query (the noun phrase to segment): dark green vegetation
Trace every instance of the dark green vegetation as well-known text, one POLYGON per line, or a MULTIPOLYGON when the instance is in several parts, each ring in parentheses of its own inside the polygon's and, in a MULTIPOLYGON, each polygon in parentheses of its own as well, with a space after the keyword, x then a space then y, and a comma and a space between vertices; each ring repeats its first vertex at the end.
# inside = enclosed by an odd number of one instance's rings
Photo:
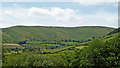
POLYGON ((108 35, 114 34, 120 32, 120 28, 119 28, 117 29, 116 29, 109 33, 108 35))
MULTIPOLYGON (((85 32, 81 31, 85 34, 81 35, 86 37, 81 39, 78 38, 81 38, 78 34, 75 34, 79 36, 77 38, 77 36, 73 38, 74 37, 69 35, 71 35, 75 33, 76 32, 69 34, 60 32, 64 35, 66 34, 65 38, 64 38, 60 35, 58 38, 60 39, 54 39, 54 35, 52 36, 48 36, 43 32, 48 38, 42 39, 35 38, 35 34, 31 34, 31 37, 29 37, 29 35, 30 31, 29 31, 25 33, 19 33, 19 32, 19 30, 24 29, 23 31, 29 30, 30 28, 29 26, 29 29, 25 29, 25 27, 21 27, 20 29, 17 29, 18 27, 9 28, 4 30, 8 30, 8 32, 7 36, 12 38, 8 40, 7 39, 3 41, 5 43, 3 46, 3 50, 2 54, 3 59, 2 62, 3 67, 8 66, 24 66, 28 67, 35 66, 70 66, 76 68, 79 66, 80 67, 86 68, 91 67, 96 68, 115 67, 120 67, 120 38, 118 37, 119 35, 119 30, 117 31, 116 30, 112 31, 113 30, 112 28, 102 27, 78 27, 85 32), (14 36, 10 36, 12 35, 12 31, 14 31, 15 29, 12 29, 15 28, 16 28, 17 33, 15 34, 16 38, 14 36), (17 35, 18 39, 15 43, 19 44, 18 45, 14 44, 11 43, 14 41, 16 41, 14 39, 17 39, 17 35), (91 35, 92 36, 88 37, 90 32, 91 35), (98 29, 99 28, 98 32, 94 30, 98 29), (72 38, 67 39, 68 36, 72 38), (22 48, 18 47, 19 46, 24 47, 22 48), (92 32, 91 32, 88 31, 92 31, 93 31, 93 35, 92 32), (9 33, 9 30, 11 30, 11 31, 9 33), (28 34, 28 36, 26 35, 24 34, 28 34), (13 40, 9 41, 11 39, 13 39, 13 40), (8 47, 8 46, 12 46, 12 47, 8 47), (16 47, 17 48, 11 48, 14 47, 16 47), (106 31, 106 32, 104 31, 105 29, 106 31), (18 33, 20 35, 18 36, 18 33), (84 38, 84 40, 82 40, 82 39, 84 38), (89 30, 86 29, 91 29, 89 30), (29 38, 24 38, 27 37, 29 38), (88 30, 86 31, 84 30, 88 30), (108 33, 107 31, 108 29, 108 33), (110 32, 111 31, 113 32, 110 32), (102 32, 104 33, 101 33, 102 32)), ((61 32, 62 31, 62 29, 67 30, 78 29, 78 28, 62 28, 58 27, 58 28, 48 27, 40 27, 46 29, 50 28, 54 29, 53 34, 56 30, 54 30, 59 28, 61 29, 61 32)), ((36 30, 38 30, 35 26, 33 32, 36 30)), ((51 32, 50 30, 47 33, 51 32)), ((59 36, 59 32, 58 30, 58 34, 59 36)), ((41 28, 39 27, 38 27, 39 29, 41 28)), ((76 30, 71 31, 72 32, 76 30)), ((64 31, 65 32, 67 32, 68 31, 64 31)), ((32 26, 31 28, 33 28, 32 26)), ((79 33, 79 31, 77 32, 79 33)))
POLYGON ((80 40, 84 41, 90 39, 94 37, 97 38, 101 36, 103 36, 114 30, 114 28, 103 27, 97 26, 92 26, 76 27, 48 27, 32 26, 13 26, 15 27, 6 28, 2 29, 3 35, 3 43, 17 43, 21 41, 30 40, 59 40, 57 41, 62 40, 80 40))
POLYGON ((4 58, 3 57, 3 61, 4 59, 8 59, 2 62, 4 62, 3 66, 27 66, 25 67, 29 66, 27 67, 34 66, 63 66, 67 65, 67 64, 66 60, 63 60, 61 56, 56 54, 54 55, 55 54, 46 55, 48 54, 44 55, 38 54, 34 54, 26 53, 28 54, 24 53, 25 54, 14 54, 7 56, 4 58))
POLYGON ((116 35, 116 37, 108 40, 107 41, 103 40, 101 42, 101 39, 97 39, 88 44, 88 47, 86 47, 80 50, 75 50, 75 53, 73 54, 68 54, 67 58, 66 59, 70 61, 69 65, 73 67, 79 66, 82 67, 93 67, 98 68, 99 66, 99 68, 114 67, 120 67, 120 37, 119 39, 116 35), (73 55, 75 56, 70 56, 73 55))

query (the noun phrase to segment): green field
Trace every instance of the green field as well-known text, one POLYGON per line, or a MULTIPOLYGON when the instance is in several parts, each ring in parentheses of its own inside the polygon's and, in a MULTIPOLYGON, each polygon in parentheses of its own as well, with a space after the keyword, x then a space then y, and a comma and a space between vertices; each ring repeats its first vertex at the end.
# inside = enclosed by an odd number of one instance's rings
POLYGON ((23 49, 25 48, 17 44, 2 44, 3 47, 10 48, 19 48, 23 49))

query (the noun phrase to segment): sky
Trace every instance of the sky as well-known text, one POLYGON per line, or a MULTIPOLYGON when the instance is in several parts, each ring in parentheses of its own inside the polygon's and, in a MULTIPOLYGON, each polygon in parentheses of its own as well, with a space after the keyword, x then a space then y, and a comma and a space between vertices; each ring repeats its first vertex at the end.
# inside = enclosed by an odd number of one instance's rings
POLYGON ((3 2, 0 6, 2 6, 2 9, 0 9, 1 13, 0 14, 1 15, 3 16, 0 16, 0 28, 4 28, 18 25, 31 26, 53 26, 66 27, 70 27, 87 26, 103 26, 117 28, 118 26, 118 2, 105 2, 102 0, 100 0, 104 2, 98 2, 96 1, 98 0, 94 0, 94 2, 60 2, 13 2, 3 2))

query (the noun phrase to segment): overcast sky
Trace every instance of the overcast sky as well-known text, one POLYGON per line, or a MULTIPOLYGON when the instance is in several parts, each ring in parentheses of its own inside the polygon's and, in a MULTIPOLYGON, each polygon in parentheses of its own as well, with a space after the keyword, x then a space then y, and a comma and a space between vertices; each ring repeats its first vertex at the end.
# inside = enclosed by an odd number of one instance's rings
MULTIPOLYGON (((18 25, 35 26, 56 26, 69 27, 86 26, 104 26, 117 28, 118 26, 118 2, 97 2, 94 0, 95 2, 3 2, 2 5, 2 17, 0 17, 0 28, 3 28, 18 25)), ((103 1, 105 0, 101 0, 103 1)))

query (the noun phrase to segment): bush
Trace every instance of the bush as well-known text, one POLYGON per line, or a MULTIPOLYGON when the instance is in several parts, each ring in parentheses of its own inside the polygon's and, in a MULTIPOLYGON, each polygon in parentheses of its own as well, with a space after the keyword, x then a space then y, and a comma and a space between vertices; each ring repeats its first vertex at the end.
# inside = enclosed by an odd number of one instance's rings
POLYGON ((119 37, 118 39, 117 37, 113 39, 105 42, 100 40, 95 40, 91 43, 87 45, 89 46, 86 48, 81 49, 83 50, 76 50, 75 54, 73 54, 77 56, 73 56, 75 57, 70 59, 73 60, 69 65, 75 67, 75 66, 86 67, 119 67, 120 65, 120 46, 119 37))

